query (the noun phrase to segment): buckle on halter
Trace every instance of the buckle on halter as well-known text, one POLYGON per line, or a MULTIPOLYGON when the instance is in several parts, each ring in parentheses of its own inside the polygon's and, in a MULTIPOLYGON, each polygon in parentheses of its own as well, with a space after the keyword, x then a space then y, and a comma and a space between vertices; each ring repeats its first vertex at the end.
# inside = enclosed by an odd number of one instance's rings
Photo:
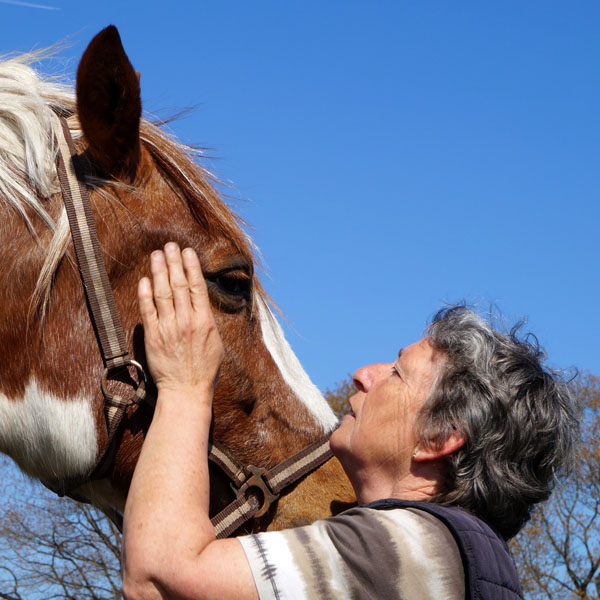
POLYGON ((272 503, 276 501, 280 495, 273 493, 263 475, 267 471, 265 468, 257 467, 253 465, 250 465, 246 468, 253 474, 248 477, 244 483, 236 492, 236 497, 238 498, 243 495, 252 488, 257 489, 262 493, 262 504, 254 516, 256 518, 263 516, 268 510, 272 503))

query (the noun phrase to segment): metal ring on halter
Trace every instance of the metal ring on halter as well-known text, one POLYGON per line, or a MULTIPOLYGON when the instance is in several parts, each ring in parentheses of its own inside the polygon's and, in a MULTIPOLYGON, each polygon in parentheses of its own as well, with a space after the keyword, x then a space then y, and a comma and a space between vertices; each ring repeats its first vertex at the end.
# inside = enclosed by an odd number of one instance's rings
MULTIPOLYGON (((101 390, 106 400, 114 396, 107 389, 107 385, 110 373, 122 370, 130 366, 134 367, 138 372, 140 378, 134 399, 123 406, 123 408, 130 406, 139 404, 145 397, 145 389, 148 383, 148 379, 145 371, 141 364, 134 360, 129 359, 119 366, 109 368, 105 368, 101 381, 101 390), (138 395, 138 390, 142 389, 142 395, 138 395)), ((120 403, 113 403, 113 405, 117 405, 120 403)))

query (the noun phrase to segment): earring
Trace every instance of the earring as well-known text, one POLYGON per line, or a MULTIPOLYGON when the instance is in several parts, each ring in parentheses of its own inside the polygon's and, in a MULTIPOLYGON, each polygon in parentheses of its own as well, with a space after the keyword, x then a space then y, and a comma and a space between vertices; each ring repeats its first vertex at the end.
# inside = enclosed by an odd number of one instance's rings
POLYGON ((412 457, 415 458, 418 453, 418 448, 415 448, 412 453, 412 457))

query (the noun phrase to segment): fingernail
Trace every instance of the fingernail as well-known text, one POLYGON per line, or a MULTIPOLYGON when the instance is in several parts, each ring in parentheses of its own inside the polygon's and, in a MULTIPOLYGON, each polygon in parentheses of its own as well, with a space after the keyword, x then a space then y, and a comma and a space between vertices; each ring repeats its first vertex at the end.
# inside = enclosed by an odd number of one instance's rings
POLYGON ((165 250, 170 252, 174 252, 178 250, 179 248, 178 244, 174 242, 168 242, 165 246, 165 250))
POLYGON ((164 261, 164 255, 162 251, 160 250, 156 250, 151 253, 151 254, 150 258, 152 263, 156 264, 164 261))

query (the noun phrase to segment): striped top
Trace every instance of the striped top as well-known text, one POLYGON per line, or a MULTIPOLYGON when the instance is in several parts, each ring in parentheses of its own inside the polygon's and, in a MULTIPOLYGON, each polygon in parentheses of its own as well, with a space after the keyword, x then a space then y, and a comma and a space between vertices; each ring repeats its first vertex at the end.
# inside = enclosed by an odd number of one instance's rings
POLYGON ((465 594, 463 565, 457 545, 451 533, 439 519, 421 510, 410 508, 400 508, 386 511, 360 507, 356 507, 334 517, 319 521, 311 525, 278 532, 270 532, 238 538, 248 559, 260 599, 354 599, 451 600, 464 599, 465 594))

